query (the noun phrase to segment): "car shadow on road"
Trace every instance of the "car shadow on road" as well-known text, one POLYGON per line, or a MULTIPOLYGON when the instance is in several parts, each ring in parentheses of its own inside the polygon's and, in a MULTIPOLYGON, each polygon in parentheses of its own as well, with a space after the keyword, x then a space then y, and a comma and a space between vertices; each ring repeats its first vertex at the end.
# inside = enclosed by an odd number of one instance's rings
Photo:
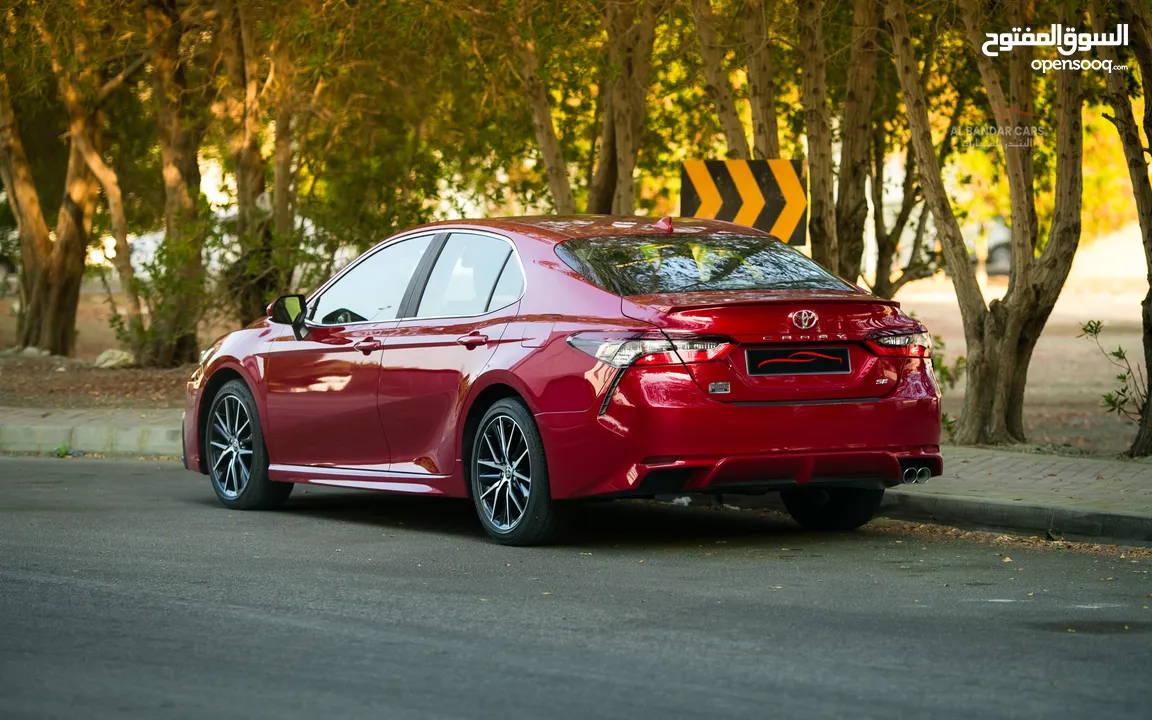
MULTIPOLYGON (((806 538, 851 538, 852 533, 814 535, 803 531, 782 514, 764 511, 740 511, 705 505, 682 507, 651 501, 565 503, 563 528, 554 545, 564 547, 666 547, 719 542, 744 545, 778 545, 785 540, 793 544, 806 538)), ((338 522, 363 524, 400 530, 443 534, 488 541, 470 501, 350 491, 309 490, 294 493, 284 511, 338 522)))

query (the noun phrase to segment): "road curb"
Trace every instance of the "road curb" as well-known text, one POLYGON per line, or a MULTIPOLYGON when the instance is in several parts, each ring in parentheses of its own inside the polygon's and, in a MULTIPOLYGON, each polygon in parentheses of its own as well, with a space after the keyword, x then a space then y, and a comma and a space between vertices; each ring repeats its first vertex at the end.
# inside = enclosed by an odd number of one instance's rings
POLYGON ((116 455, 179 456, 182 452, 182 434, 180 428, 156 425, 126 426, 83 425, 79 426, 44 425, 23 425, 1 424, 0 429, 0 451, 46 453, 62 448, 72 452, 93 453, 116 455))
POLYGON ((1081 507, 1065 507, 1026 502, 944 494, 897 490, 888 492, 881 510, 883 516, 897 519, 914 520, 981 528, 1026 531, 1077 540, 1152 542, 1152 516, 1146 514, 1099 510, 1081 507))
MULTIPOLYGON (((1019 501, 1009 501, 968 496, 891 489, 887 493, 878 515, 886 518, 979 529, 1024 532, 1071 540, 1109 543, 1118 542, 1152 543, 1152 515, 1071 507, 1062 507, 1019 501)), ((723 503, 743 509, 768 509, 786 513, 778 494, 763 496, 723 495, 723 503)))

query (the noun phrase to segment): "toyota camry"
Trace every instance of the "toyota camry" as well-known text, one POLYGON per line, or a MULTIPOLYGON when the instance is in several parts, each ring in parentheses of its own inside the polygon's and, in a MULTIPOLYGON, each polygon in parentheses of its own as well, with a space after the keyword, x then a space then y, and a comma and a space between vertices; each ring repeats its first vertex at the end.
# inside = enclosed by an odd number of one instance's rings
POLYGON ((427 225, 398 234, 364 253, 310 295, 284 295, 269 306, 267 318, 220 338, 207 350, 189 382, 183 436, 186 468, 207 474, 222 505, 237 509, 271 509, 283 504, 297 483, 471 499, 484 530, 502 544, 529 545, 548 541, 568 501, 682 494, 763 494, 777 491, 794 520, 811 530, 852 530, 874 517, 887 487, 941 474, 939 400, 926 328, 892 301, 878 298, 839 278, 767 233, 728 223, 690 219, 578 216, 459 221, 427 225))

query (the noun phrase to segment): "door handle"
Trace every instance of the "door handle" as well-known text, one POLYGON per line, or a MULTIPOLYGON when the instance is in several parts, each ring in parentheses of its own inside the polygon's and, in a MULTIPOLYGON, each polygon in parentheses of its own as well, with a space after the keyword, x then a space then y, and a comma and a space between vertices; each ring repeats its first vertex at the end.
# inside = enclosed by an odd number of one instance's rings
POLYGON ((367 355, 374 351, 381 349, 384 345, 381 341, 374 338, 368 337, 354 343, 353 348, 367 355))
POLYGON ((469 349, 470 349, 487 344, 488 340, 487 336, 474 332, 467 335, 457 338, 456 342, 461 345, 469 349))

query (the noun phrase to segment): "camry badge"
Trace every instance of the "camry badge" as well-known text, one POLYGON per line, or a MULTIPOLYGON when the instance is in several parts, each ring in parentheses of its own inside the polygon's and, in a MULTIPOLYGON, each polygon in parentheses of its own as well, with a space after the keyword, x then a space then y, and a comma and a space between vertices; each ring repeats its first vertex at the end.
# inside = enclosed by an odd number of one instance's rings
POLYGON ((799 310, 791 314, 792 323, 799 329, 803 330, 807 330, 815 327, 818 321, 818 315, 812 310, 805 309, 799 310))

